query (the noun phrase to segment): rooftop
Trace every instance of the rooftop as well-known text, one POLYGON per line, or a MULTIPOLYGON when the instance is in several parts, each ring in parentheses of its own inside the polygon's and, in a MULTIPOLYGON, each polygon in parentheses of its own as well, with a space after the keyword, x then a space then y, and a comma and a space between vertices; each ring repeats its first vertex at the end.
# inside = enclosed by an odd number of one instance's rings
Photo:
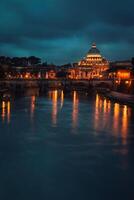
POLYGON ((92 55, 96 54, 100 54, 100 52, 97 48, 95 43, 93 43, 91 48, 88 53, 88 54, 92 55))

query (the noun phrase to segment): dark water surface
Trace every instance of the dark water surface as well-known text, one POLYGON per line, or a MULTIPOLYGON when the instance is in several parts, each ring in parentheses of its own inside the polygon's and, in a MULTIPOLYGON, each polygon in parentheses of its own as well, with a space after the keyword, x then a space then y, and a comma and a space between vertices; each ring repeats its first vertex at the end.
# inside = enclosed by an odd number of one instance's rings
POLYGON ((3 107, 0 111, 0 200, 54 200, 52 199, 61 200, 112 200, 134 200, 134 108, 125 105, 121 105, 102 98, 98 95, 95 97, 84 97, 75 92, 69 97, 64 97, 63 92, 52 91, 45 97, 36 97, 36 96, 17 98, 11 102, 2 103, 3 107), (4 108, 5 104, 8 107, 4 108))

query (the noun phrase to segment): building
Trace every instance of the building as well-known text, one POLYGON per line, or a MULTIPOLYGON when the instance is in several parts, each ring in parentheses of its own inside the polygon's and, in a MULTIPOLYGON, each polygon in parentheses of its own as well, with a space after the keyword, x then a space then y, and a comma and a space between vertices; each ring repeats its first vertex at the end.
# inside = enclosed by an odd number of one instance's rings
POLYGON ((118 61, 112 62, 111 61, 109 70, 106 71, 106 72, 108 76, 108 78, 116 79, 120 80, 124 80, 127 79, 125 80, 132 79, 133 77, 133 72, 134 68, 131 60, 124 60, 126 61, 122 60, 124 61, 118 61))
POLYGON ((58 67, 54 65, 47 65, 45 66, 41 65, 39 66, 30 66, 20 67, 18 66, 12 67, 11 66, 9 71, 6 75, 6 78, 9 79, 56 79, 56 75, 58 70, 58 67))
POLYGON ((73 79, 85 79, 102 78, 105 71, 109 69, 109 62, 103 57, 102 56, 95 43, 93 43, 90 50, 88 52, 85 58, 84 58, 79 62, 78 62, 77 66, 76 66, 72 69, 70 69, 70 78, 73 79))
POLYGON ((124 93, 129 94, 134 94, 134 67, 131 62, 132 61, 115 61, 117 62, 110 63, 110 68, 106 71, 107 77, 108 79, 112 79, 114 84, 113 90, 115 90, 115 91, 124 93))
POLYGON ((117 67, 121 68, 119 67, 125 67, 123 66, 128 67, 133 67, 132 60, 125 60, 121 61, 115 61, 110 63, 110 67, 114 67, 119 68, 117 67))

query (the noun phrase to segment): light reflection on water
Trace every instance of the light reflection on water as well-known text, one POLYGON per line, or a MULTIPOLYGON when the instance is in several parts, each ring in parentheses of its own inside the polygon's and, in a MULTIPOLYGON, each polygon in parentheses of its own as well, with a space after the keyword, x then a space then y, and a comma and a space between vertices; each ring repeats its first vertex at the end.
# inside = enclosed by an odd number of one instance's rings
POLYGON ((64 93, 65 92, 61 91, 61 110, 64 104, 64 93))
POLYGON ((116 193, 118 198, 110 198, 120 200, 120 194, 123 200, 126 185, 130 185, 127 189, 129 193, 133 192, 133 184, 130 189, 131 183, 128 179, 134 178, 132 174, 134 166, 133 153, 133 127, 133 108, 113 102, 98 95, 90 97, 79 94, 76 90, 69 95, 64 95, 63 91, 49 91, 45 97, 41 97, 34 95, 6 102, 1 102, 0 117, 0 155, 2 166, 0 172, 0 185, 1 191, 8 187, 9 193, 9 200, 12 193, 15 197, 17 189, 19 194, 24 194, 23 198, 20 196, 15 199, 25 200, 29 196, 29 200, 39 199, 35 191, 38 187, 43 189, 39 190, 43 199, 68 199, 72 200, 91 199, 100 200, 100 194, 103 193, 105 195, 104 200, 109 199, 111 189, 111 194, 116 193), (67 198, 64 198, 65 195, 64 191, 68 187, 67 198), (5 178, 7 173, 10 178, 5 178), (13 184, 14 190, 10 190, 13 184), (117 192, 117 186, 120 191, 117 192), (71 196, 74 191, 74 197, 71 196), (85 194, 86 198, 83 198, 85 194))
POLYGON ((119 130, 119 126, 120 122, 119 123, 120 109, 120 105, 117 103, 115 103, 114 106, 114 110, 113 123, 113 130, 115 134, 118 134, 119 130))
MULTIPOLYGON (((107 99, 103 98, 97 94, 94 101, 96 102, 91 104, 94 106, 92 110, 94 128, 97 130, 102 130, 106 128, 111 129, 112 127, 113 135, 116 137, 121 137, 122 139, 123 144, 126 144, 126 142, 128 131, 129 120, 131 117, 131 109, 130 107, 126 105, 122 105, 118 103, 114 103, 107 99)), ((55 126, 57 125, 57 120, 58 112, 63 108, 64 110, 64 100, 65 102, 64 96, 64 92, 62 91, 53 90, 48 92, 49 101, 53 102, 52 103, 51 117, 52 125, 55 126)), ((72 105, 72 127, 74 131, 78 126, 78 120, 80 123, 79 116, 80 112, 79 105, 82 101, 80 96, 76 90, 72 94, 72 103, 70 102, 72 105)), ((6 123, 10 123, 11 113, 11 107, 12 105, 9 100, 8 102, 2 101, 1 106, 2 108, 0 112, 1 112, 1 117, 2 121, 6 123)), ((37 97, 34 95, 29 98, 31 98, 30 109, 30 114, 32 120, 34 117, 37 97)), ((89 113, 90 117, 91 113, 89 113)))
POLYGON ((35 108, 36 96, 32 96, 31 99, 31 119, 33 119, 34 115, 35 108))
POLYGON ((128 113, 129 109, 126 105, 123 107, 122 116, 122 123, 121 130, 123 143, 126 144, 126 142, 128 131, 129 117, 128 113))
POLYGON ((55 127, 57 123, 57 119, 58 105, 58 91, 56 90, 52 91, 49 91, 49 97, 52 101, 52 123, 55 127))
MULTIPOLYGON (((52 90, 54 91, 49 91, 48 95, 50 100, 52 101, 52 123, 55 127, 57 123, 57 119, 58 111, 62 109, 64 104, 64 92, 62 91, 52 90), (60 107, 59 108, 58 102, 60 103, 60 107)), ((78 113, 79 99, 78 94, 75 90, 72 95, 73 100, 72 101, 72 127, 75 128, 77 127, 78 121, 78 113)))
POLYGON ((1 117, 3 122, 5 122, 6 119, 7 123, 10 123, 11 107, 11 104, 9 100, 8 102, 2 101, 1 108, 1 117))
POLYGON ((10 119, 11 109, 11 104, 9 100, 7 103, 7 119, 8 123, 10 123, 10 119))
POLYGON ((78 115, 79 109, 78 111, 79 105, 79 99, 78 95, 76 91, 74 91, 73 94, 73 102, 72 117, 72 126, 74 130, 77 126, 78 122, 78 115))
POLYGON ((118 103, 112 103, 110 100, 103 98, 97 94, 96 96, 95 105, 95 110, 94 119, 95 128, 98 129, 105 128, 103 127, 110 128, 108 127, 112 128, 113 134, 115 137, 119 137, 119 135, 122 139, 122 141, 125 145, 126 141, 128 132, 129 120, 131 116, 131 109, 130 107, 126 105, 122 105, 118 103), (113 118, 111 121, 111 117, 113 118))

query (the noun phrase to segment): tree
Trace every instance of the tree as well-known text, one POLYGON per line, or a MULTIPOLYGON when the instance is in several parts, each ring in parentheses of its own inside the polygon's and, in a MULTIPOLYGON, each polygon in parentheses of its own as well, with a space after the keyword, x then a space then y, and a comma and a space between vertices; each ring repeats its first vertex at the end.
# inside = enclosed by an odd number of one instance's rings
POLYGON ((0 56, 0 63, 1 65, 5 64, 8 65, 6 64, 11 64, 11 58, 10 57, 0 56))
POLYGON ((31 65, 39 65, 41 63, 41 59, 37 57, 33 56, 29 56, 31 57, 28 57, 28 64, 31 65))

